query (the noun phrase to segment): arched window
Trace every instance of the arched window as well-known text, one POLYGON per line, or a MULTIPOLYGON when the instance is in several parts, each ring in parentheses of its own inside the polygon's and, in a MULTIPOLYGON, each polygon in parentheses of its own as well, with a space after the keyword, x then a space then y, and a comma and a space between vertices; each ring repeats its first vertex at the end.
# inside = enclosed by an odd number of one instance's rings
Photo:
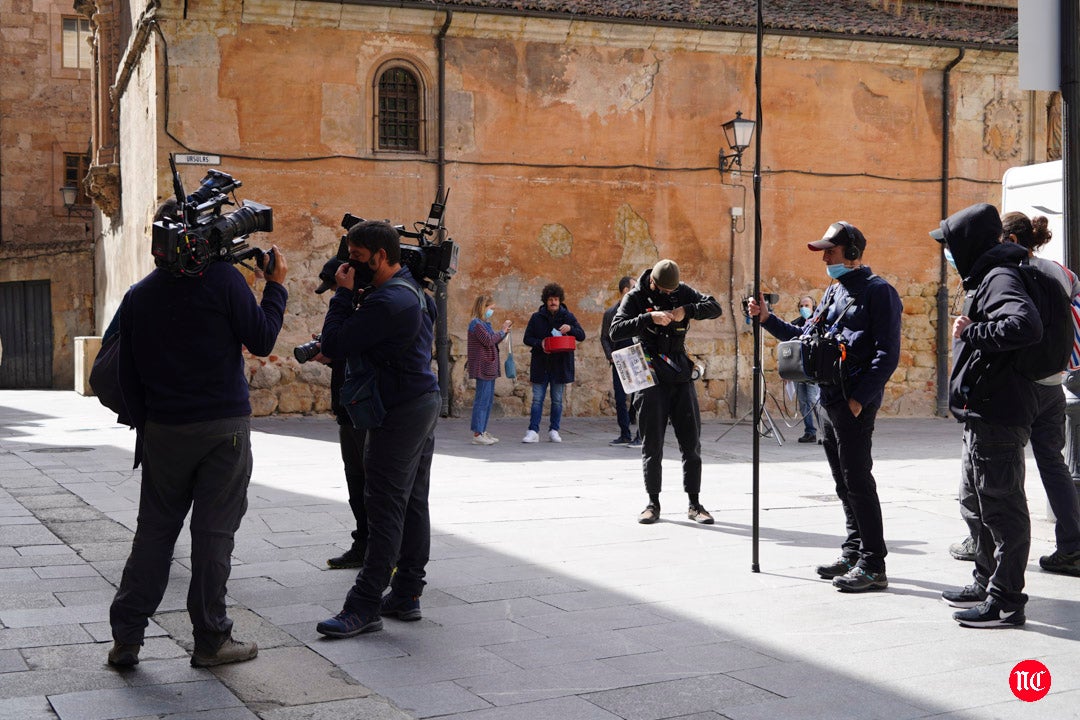
POLYGON ((377 149, 382 150, 420 152, 424 150, 423 140, 422 91, 418 76, 405 67, 393 66, 386 70, 379 76, 377 84, 377 149))

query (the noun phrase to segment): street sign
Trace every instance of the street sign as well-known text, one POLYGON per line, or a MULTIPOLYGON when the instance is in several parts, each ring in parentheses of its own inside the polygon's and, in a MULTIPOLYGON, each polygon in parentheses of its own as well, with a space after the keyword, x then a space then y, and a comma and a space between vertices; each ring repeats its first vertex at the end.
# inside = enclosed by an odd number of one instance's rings
POLYGON ((220 165, 222 159, 217 155, 193 154, 175 154, 174 159, 176 164, 193 165, 220 165))

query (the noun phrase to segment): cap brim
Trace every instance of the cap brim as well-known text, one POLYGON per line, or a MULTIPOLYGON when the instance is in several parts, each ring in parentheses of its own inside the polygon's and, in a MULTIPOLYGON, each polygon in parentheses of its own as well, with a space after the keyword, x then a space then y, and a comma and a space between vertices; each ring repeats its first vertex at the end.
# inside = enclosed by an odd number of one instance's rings
POLYGON ((822 239, 820 240, 808 243, 808 248, 813 251, 821 251, 838 246, 829 239, 822 239))
POLYGON ((930 237, 939 242, 945 242, 945 237, 943 228, 939 227, 933 230, 929 231, 930 237))
POLYGON ((319 294, 323 293, 329 289, 336 283, 332 280, 323 279, 319 286, 315 289, 315 293, 319 294))

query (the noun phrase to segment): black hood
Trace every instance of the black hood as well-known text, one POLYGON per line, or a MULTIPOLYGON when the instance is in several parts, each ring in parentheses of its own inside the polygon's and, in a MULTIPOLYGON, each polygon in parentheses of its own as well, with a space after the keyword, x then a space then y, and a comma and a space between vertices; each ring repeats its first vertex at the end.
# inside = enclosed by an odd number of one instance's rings
MULTIPOLYGON (((983 258, 984 254, 1000 245, 1002 226, 997 209, 987 203, 980 203, 968 207, 951 215, 940 223, 940 228, 931 233, 932 237, 947 244, 966 288, 977 286, 988 268, 1000 263, 999 252, 992 253, 992 257, 983 258)), ((1027 255, 1021 247, 1021 255, 1027 255)))

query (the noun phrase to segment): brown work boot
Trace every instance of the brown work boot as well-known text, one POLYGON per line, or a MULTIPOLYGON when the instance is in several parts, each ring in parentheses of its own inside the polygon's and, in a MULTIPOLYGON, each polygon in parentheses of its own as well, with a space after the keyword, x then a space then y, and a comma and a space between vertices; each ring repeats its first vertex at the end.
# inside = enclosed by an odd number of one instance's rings
POLYGON ((258 648, 255 642, 244 642, 235 640, 231 636, 213 653, 207 653, 197 650, 193 653, 191 660, 191 667, 209 667, 232 663, 242 662, 254 659, 258 653, 258 648))
POLYGON ((114 667, 121 668, 129 668, 139 663, 139 653, 141 648, 141 644, 124 644, 117 641, 110 650, 108 654, 108 664, 114 667))

